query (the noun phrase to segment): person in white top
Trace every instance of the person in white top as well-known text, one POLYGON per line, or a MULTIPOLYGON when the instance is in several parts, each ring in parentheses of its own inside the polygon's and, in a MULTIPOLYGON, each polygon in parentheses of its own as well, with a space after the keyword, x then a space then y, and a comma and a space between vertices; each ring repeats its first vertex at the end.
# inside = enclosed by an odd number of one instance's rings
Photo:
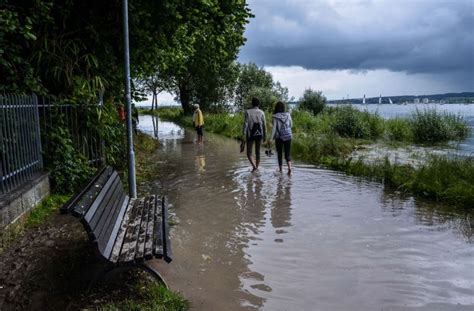
POLYGON ((258 169, 260 162, 260 148, 262 140, 265 140, 266 134, 266 130, 265 115, 263 111, 259 109, 260 101, 256 98, 252 98, 252 108, 248 109, 245 114, 243 129, 243 136, 245 137, 247 144, 247 156, 249 161, 252 166, 253 170, 251 171, 255 171, 258 169), (252 150, 255 143, 255 162, 253 161, 252 154, 252 150))

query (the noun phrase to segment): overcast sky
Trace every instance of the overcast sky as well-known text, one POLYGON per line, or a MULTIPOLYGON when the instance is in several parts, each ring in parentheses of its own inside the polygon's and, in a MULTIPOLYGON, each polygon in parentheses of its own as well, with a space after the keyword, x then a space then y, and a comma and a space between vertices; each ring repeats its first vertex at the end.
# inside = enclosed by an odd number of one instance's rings
POLYGON ((239 62, 253 62, 264 67, 273 74, 274 78, 289 88, 290 95, 298 98, 307 87, 320 90, 330 99, 349 97, 400 95, 408 94, 417 95, 449 92, 474 91, 474 0, 277 0, 248 0, 249 6, 255 16, 246 29, 247 44, 241 49, 239 62))

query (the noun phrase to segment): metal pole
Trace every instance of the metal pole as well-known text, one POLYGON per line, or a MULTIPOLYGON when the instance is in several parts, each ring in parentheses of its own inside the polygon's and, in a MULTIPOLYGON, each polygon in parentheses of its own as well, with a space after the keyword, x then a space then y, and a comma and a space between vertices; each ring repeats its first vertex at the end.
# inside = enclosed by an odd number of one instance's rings
POLYGON ((137 197, 135 169, 135 156, 133 146, 132 116, 131 102, 130 81, 130 70, 129 47, 128 15, 128 0, 123 0, 123 29, 124 51, 125 77, 125 94, 127 117, 127 136, 128 158, 128 171, 129 191, 129 195, 132 199, 137 197))

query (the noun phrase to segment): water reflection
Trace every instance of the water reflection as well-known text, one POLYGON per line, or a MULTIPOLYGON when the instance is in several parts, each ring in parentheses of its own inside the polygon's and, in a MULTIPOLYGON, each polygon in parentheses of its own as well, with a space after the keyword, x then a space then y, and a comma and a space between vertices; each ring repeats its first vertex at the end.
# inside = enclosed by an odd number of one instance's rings
POLYGON ((194 144, 194 133, 181 132, 179 138, 169 139, 171 132, 163 134, 163 126, 160 122, 158 134, 163 143, 156 156, 163 164, 159 169, 155 191, 167 195, 172 205, 178 224, 172 228, 174 260, 171 265, 159 267, 173 288, 184 293, 197 310, 238 310, 243 309, 286 310, 395 310, 416 308, 454 310, 460 305, 474 306, 474 247, 472 243, 472 212, 447 208, 435 203, 416 200, 409 196, 385 190, 382 185, 346 176, 342 174, 296 163, 292 177, 275 173, 277 165, 274 158, 262 158, 260 173, 252 174, 244 155, 238 153, 235 141, 207 134, 204 146, 194 144))
MULTIPOLYGON (((285 179, 280 175, 277 180, 277 184, 275 198, 272 203, 271 216, 271 223, 277 234, 287 233, 283 229, 291 226, 291 180, 285 179)), ((284 241, 280 238, 274 241, 280 242, 284 241)))

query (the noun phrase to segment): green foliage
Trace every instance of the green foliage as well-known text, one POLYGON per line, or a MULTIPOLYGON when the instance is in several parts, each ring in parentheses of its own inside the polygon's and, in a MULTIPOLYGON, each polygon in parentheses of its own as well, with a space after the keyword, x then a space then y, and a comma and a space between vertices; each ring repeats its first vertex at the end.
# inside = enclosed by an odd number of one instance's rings
POLYGON ((87 160, 84 156, 76 151, 70 134, 68 130, 60 125, 56 125, 48 133, 48 139, 50 148, 49 152, 44 154, 44 159, 47 164, 47 168, 50 173, 50 180, 52 189, 59 194, 71 194, 84 184, 87 179, 92 175, 94 170, 88 165, 87 160))
POLYGON ((189 302, 179 294, 175 293, 156 283, 151 283, 149 284, 139 284, 134 286, 131 291, 130 297, 121 302, 116 302, 108 304, 100 308, 102 310, 120 310, 153 311, 165 311, 169 310, 176 311, 183 311, 189 309, 189 302))
POLYGON ((361 111, 351 106, 343 106, 327 110, 322 118, 326 117, 330 119, 330 126, 333 131, 340 136, 361 139, 375 139, 381 136, 384 130, 383 123, 383 119, 376 114, 372 114, 367 111, 361 111))
POLYGON ((469 208, 474 206, 474 158, 459 158, 461 159, 442 157, 433 157, 430 161, 423 165, 417 172, 414 178, 408 180, 410 188, 416 193, 433 198, 462 204, 469 208))
POLYGON ((325 96, 322 95, 322 91, 314 91, 310 88, 305 90, 303 95, 299 100, 299 107, 300 109, 309 111, 313 113, 313 115, 316 115, 322 112, 326 106, 327 101, 325 96))
POLYGON ((238 81, 235 90, 235 106, 239 111, 243 111, 251 106, 251 101, 252 97, 257 97, 261 102, 260 109, 271 112, 277 100, 288 102, 288 89, 284 87, 277 81, 275 82, 271 74, 253 63, 248 64, 240 64, 239 67, 238 81))
POLYGON ((239 79, 235 91, 235 104, 241 111, 248 107, 248 100, 249 94, 252 89, 258 88, 267 89, 271 89, 273 84, 273 78, 271 74, 253 63, 247 64, 239 64, 239 79))
POLYGON ((417 109, 412 115, 410 120, 410 124, 412 128, 413 136, 414 141, 420 143, 437 143, 446 142, 452 140, 461 140, 466 138, 469 134, 469 128, 462 116, 449 113, 446 112, 442 113, 434 109, 427 109, 421 110, 417 109))
POLYGON ((255 97, 259 99, 260 100, 260 104, 259 108, 265 111, 271 111, 275 105, 276 102, 280 99, 276 93, 271 88, 253 87, 249 92, 245 100, 245 106, 248 108, 252 107, 251 104, 252 98, 255 97))
POLYGON ((389 119, 385 121, 386 132, 388 140, 397 141, 412 141, 413 135, 410 122, 406 119, 397 118, 393 119, 389 119))

